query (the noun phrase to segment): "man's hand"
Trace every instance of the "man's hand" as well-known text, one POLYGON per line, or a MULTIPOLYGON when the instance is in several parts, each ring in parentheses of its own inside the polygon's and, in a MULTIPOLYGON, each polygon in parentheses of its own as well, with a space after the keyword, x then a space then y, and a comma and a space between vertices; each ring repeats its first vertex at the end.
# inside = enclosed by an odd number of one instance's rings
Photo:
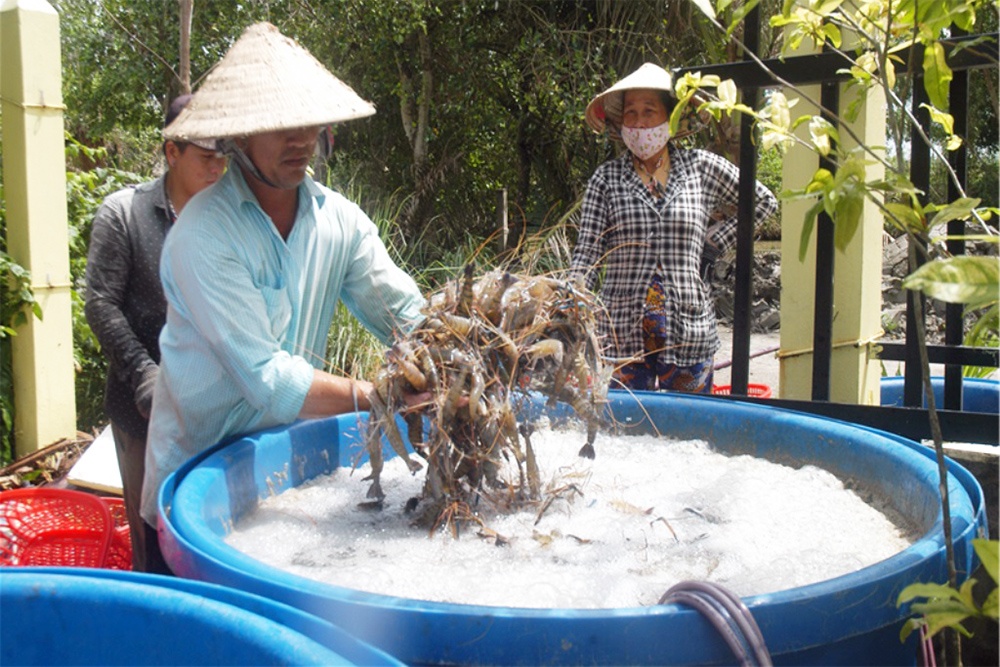
POLYGON ((136 390, 134 402, 138 411, 145 419, 149 420, 154 389, 159 370, 158 365, 154 364, 150 364, 144 369, 142 378, 136 390))
MULTIPOLYGON (((430 391, 416 392, 411 392, 402 391, 402 397, 405 407, 402 408, 402 412, 405 413, 412 411, 418 411, 429 406, 433 399, 433 395, 430 391)), ((466 404, 469 400, 465 398, 466 404)))

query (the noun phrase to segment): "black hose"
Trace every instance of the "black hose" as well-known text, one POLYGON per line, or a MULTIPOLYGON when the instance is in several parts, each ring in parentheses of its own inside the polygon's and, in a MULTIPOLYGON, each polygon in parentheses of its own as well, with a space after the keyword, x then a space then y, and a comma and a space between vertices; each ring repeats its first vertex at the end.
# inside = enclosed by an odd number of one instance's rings
POLYGON ((709 599, 695 593, 683 591, 679 591, 671 595, 670 602, 685 604, 695 609, 705 617, 722 637, 738 660, 740 665, 747 666, 751 665, 745 643, 741 639, 735 628, 726 615, 713 606, 709 599))
POLYGON ((772 665, 771 658, 758 625, 750 611, 738 596, 722 586, 712 582, 684 581, 673 586, 660 598, 659 605, 673 602, 687 604, 703 615, 720 634, 739 661, 743 666, 758 665, 768 667, 772 665))
POLYGON ((687 582, 687 586, 702 591, 706 594, 715 596, 726 608, 736 621, 744 635, 750 643, 759 664, 770 664, 771 660, 759 627, 750 611, 739 597, 724 587, 714 582, 687 582))

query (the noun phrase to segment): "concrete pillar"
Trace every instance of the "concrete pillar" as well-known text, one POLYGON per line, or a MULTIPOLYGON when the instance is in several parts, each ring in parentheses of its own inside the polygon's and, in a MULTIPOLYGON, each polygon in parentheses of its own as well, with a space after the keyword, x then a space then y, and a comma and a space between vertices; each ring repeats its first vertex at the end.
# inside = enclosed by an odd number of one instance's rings
POLYGON ((71 284, 67 216, 59 16, 45 0, 1 0, 0 9, 0 93, 2 108, 4 193, 6 201, 8 251, 12 258, 31 272, 33 292, 43 311, 43 320, 31 317, 12 340, 14 385, 16 456, 21 456, 76 434, 75 378, 73 353, 71 284))
MULTIPOLYGON (((866 201, 858 230, 845 251, 835 251, 830 398, 832 402, 876 405, 880 403, 880 365, 874 348, 881 333, 882 215, 874 205, 866 201)), ((782 215, 780 365, 780 397, 789 399, 810 400, 812 396, 812 357, 816 246, 815 226, 804 262, 799 262, 799 248, 806 212, 816 200, 783 202, 782 215)), ((885 142, 885 100, 880 88, 869 91, 856 121, 848 125, 859 139, 869 146, 883 146, 885 142)), ((789 189, 800 189, 807 184, 819 165, 818 156, 806 148, 794 146, 783 161, 783 186, 789 189)), ((801 98, 791 115, 819 114, 820 108, 801 98)), ((857 95, 857 88, 840 87, 841 111, 848 108, 857 95)), ((806 86, 802 92, 817 102, 820 98, 820 86, 806 86)), ((866 181, 881 178, 883 167, 870 166, 866 181)), ((848 150, 857 145, 843 128, 839 133, 848 150)), ((807 125, 801 125, 800 136, 807 139, 807 125)), ((793 91, 784 91, 790 100, 795 99, 793 91)))

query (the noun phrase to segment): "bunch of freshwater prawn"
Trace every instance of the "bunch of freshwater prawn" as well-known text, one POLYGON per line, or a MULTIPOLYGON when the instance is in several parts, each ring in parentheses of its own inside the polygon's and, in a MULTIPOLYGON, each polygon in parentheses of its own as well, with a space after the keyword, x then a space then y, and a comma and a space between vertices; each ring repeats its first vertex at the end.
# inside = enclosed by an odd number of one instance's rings
POLYGON ((611 369, 603 361, 596 331, 597 304, 593 294, 575 283, 548 276, 523 276, 496 269, 475 280, 471 263, 461 278, 450 282, 429 297, 422 324, 394 344, 375 379, 367 446, 371 467, 369 497, 379 506, 384 496, 379 480, 383 465, 382 433, 414 474, 423 466, 408 454, 394 414, 402 409, 412 450, 427 463, 427 473, 421 496, 408 501, 407 510, 415 513, 414 524, 436 529, 443 524, 456 536, 460 521, 482 524, 474 509, 482 497, 496 507, 515 507, 540 501, 539 473, 530 441, 530 426, 517 424, 516 405, 534 391, 547 396, 549 404, 566 402, 587 425, 587 440, 579 455, 594 458, 594 437, 601 421, 611 369), (429 392, 432 398, 427 404, 404 411, 403 394, 429 392), (517 471, 518 480, 501 480, 502 461, 512 462, 517 471))

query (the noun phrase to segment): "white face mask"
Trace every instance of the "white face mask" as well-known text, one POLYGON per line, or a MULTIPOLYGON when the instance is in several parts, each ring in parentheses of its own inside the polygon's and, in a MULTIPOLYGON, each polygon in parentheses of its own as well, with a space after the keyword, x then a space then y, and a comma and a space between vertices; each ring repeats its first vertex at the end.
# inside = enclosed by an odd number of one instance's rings
POLYGON ((634 128, 622 127, 620 131, 621 136, 627 148, 637 157, 642 160, 648 159, 660 152, 665 147, 670 135, 669 120, 660 125, 652 128, 634 128))

